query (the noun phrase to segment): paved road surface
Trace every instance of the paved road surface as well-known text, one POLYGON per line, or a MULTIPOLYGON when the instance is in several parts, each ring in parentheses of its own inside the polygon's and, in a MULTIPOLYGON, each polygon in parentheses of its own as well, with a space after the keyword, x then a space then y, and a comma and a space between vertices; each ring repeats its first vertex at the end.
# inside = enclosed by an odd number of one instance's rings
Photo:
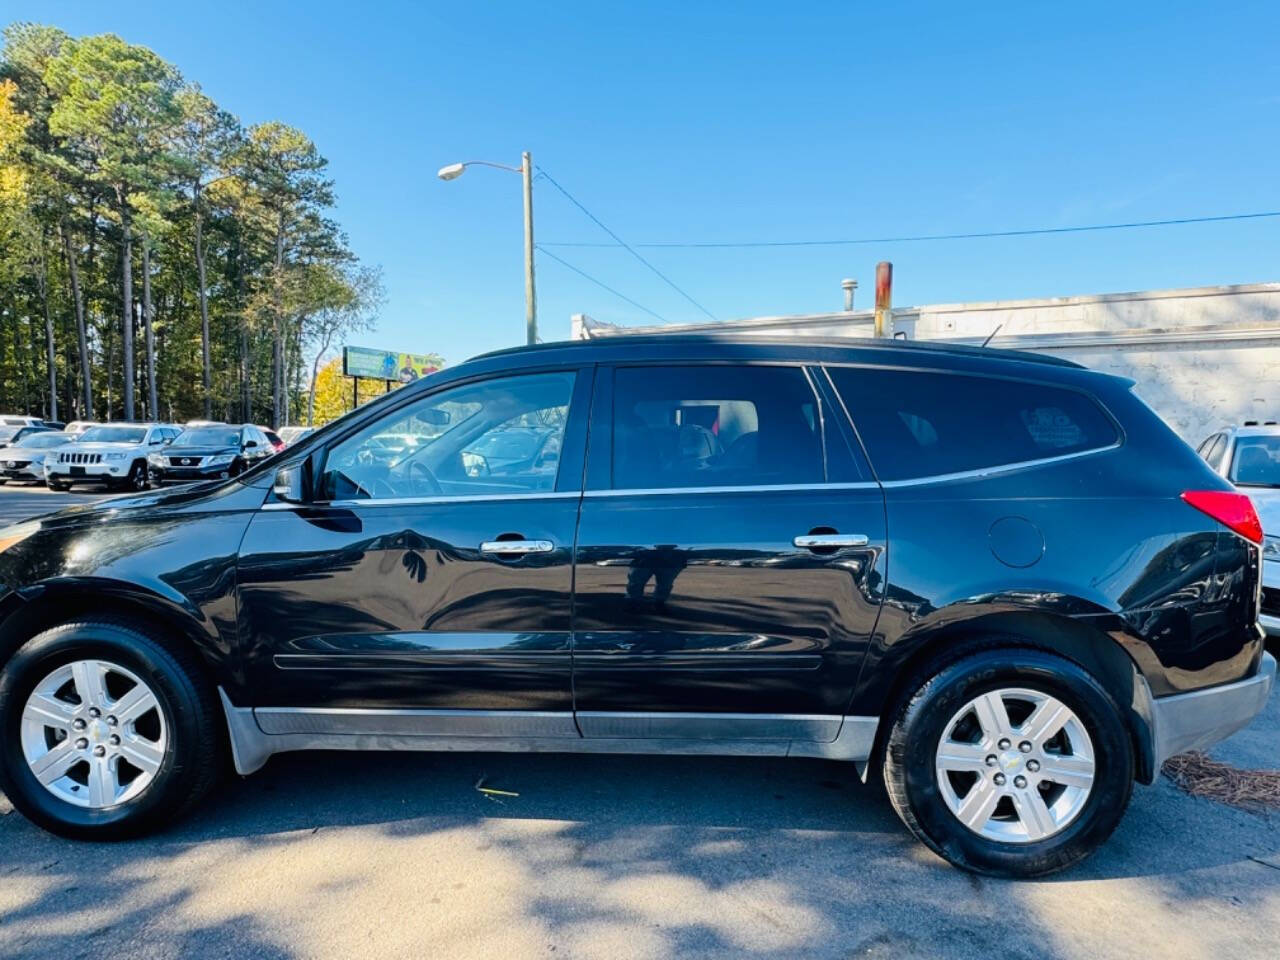
MULTIPOLYGON (((110 845, 77 844, 42 833, 0 799, 0 958, 478 958, 823 958, 942 957, 973 958, 1275 958, 1280 945, 1280 815, 1260 817, 1181 794, 1166 781, 1138 790, 1121 828, 1099 855, 1065 876, 1029 884, 980 879, 952 870, 909 838, 878 791, 860 785, 846 766, 822 761, 442 754, 364 755, 331 753, 278 756, 251 779, 232 779, 196 814, 157 837, 110 845), (480 777, 520 796, 491 801, 474 789, 480 777)), ((1280 696, 1253 726, 1217 750, 1219 757, 1244 766, 1280 768, 1280 696)))
POLYGON ((78 503, 88 502, 110 496, 103 487, 93 486, 77 487, 67 492, 49 491, 47 487, 7 481, 0 489, 0 525, 15 523, 25 519, 78 503))

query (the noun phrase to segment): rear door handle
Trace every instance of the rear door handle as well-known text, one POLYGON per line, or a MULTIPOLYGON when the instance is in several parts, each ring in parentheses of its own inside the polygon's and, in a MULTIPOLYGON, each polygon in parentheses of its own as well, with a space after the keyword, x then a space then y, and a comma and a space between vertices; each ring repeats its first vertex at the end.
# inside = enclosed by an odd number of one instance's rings
POLYGON ((843 548, 867 546, 869 542, 868 536, 860 534, 807 534, 794 537, 793 542, 796 547, 808 549, 823 548, 843 548))
POLYGON ((549 540, 496 540, 481 542, 480 547, 480 552, 486 554, 526 554, 550 552, 554 550, 553 542, 549 540))

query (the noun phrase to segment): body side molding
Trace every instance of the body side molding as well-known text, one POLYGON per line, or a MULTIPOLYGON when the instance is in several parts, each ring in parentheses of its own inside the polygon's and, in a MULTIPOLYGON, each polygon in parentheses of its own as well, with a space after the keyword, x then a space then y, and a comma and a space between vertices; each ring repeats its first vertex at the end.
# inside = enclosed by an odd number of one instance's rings
POLYGON ((769 737, 767 716, 751 716, 738 737, 727 736, 735 724, 707 714, 703 719, 719 727, 718 736, 610 737, 580 737, 571 712, 267 708, 236 707, 220 687, 236 772, 244 776, 260 769, 273 754, 311 749, 366 750, 462 751, 790 756, 847 760, 861 763, 869 759, 875 740, 878 717, 803 717, 813 730, 839 730, 831 740, 796 739, 795 734, 804 730, 797 716, 777 717, 789 735, 769 737))

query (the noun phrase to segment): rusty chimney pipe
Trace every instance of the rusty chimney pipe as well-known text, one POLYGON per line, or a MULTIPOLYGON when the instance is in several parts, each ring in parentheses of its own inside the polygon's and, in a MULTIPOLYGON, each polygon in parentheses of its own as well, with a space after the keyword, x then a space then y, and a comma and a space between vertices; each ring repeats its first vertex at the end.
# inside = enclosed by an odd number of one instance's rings
POLYGON ((844 292, 844 312, 852 312, 854 303, 854 295, 858 285, 856 279, 846 278, 842 280, 841 285, 844 292))
POLYGON ((881 338, 893 336, 892 301, 892 263, 885 261, 880 261, 876 267, 875 304, 874 325, 874 337, 881 338))

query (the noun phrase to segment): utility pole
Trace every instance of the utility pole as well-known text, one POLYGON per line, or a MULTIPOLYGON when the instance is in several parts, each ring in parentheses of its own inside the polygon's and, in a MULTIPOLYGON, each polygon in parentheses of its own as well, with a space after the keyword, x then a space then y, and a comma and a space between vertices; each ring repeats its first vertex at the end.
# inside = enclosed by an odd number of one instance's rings
POLYGON ((440 180, 448 181, 456 179, 463 174, 468 166, 477 165, 491 167, 521 174, 523 190, 524 234, 524 260, 526 311, 526 338, 529 346, 538 342, 537 330, 536 299, 534 271, 533 201, 532 194, 533 168, 530 152, 524 150, 520 167, 483 160, 454 163, 440 168, 437 174, 440 180))
POLYGON ((527 344, 532 345, 538 342, 537 330, 536 299, 534 267, 534 249, 532 193, 532 164, 530 152, 524 151, 522 156, 523 201, 524 217, 524 250, 527 344))

